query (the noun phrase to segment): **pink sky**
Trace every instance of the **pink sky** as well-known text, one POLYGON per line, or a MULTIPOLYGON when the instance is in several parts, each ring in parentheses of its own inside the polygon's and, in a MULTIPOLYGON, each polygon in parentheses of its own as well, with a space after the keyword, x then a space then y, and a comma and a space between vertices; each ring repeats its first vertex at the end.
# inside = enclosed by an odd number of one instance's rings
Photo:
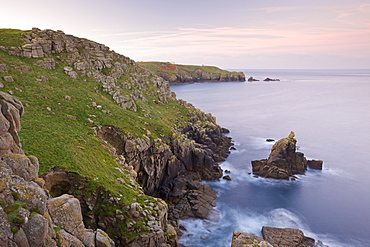
POLYGON ((276 1, 272 0, 258 1, 236 0, 191 0, 179 2, 171 0, 151 0, 135 1, 121 0, 89 1, 85 0, 75 1, 69 0, 61 2, 41 0, 28 1, 22 0, 12 0, 0 9, 0 27, 5 28, 29 29, 34 28, 62 30, 69 34, 90 39, 107 45, 112 49, 137 61, 167 61, 179 63, 216 65, 223 68, 268 69, 298 68, 303 69, 370 68, 370 0, 347 1, 341 0, 304 1, 290 0, 276 1))

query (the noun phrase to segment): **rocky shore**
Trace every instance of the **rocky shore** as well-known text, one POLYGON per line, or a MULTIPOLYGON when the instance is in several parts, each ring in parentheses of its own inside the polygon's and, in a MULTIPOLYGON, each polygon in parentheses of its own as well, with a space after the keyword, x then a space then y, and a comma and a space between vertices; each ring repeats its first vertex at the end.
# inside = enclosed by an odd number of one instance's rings
MULTIPOLYGON (((226 130, 220 127, 212 115, 204 113, 187 102, 180 100, 170 91, 168 82, 144 69, 128 58, 114 52, 104 45, 69 35, 61 31, 45 30, 34 28, 31 32, 10 31, 19 34, 10 36, 17 43, 24 43, 20 46, 1 46, 0 76, 3 80, 2 90, 8 90, 9 94, 2 93, 3 100, 2 109, 5 117, 3 131, 2 181, 8 181, 0 188, 2 227, 0 246, 177 246, 178 219, 190 217, 206 218, 215 204, 216 192, 200 180, 217 180, 223 175, 218 163, 228 157, 231 140, 223 134, 226 130), (42 135, 31 137, 38 143, 44 134, 53 137, 51 129, 45 129, 41 120, 35 121, 40 114, 50 122, 58 122, 58 128, 72 128, 83 125, 87 134, 77 134, 66 147, 59 146, 59 152, 72 149, 70 166, 60 159, 48 170, 44 161, 39 164, 34 156, 24 156, 17 133, 19 129, 19 117, 24 111, 22 103, 10 94, 15 94, 24 99, 29 110, 37 113, 26 121, 33 121, 38 131, 45 130, 42 135), (104 108, 81 92, 87 87, 92 87, 89 96, 104 103, 104 108), (69 95, 61 92, 70 87, 76 87, 69 95), (101 174, 95 172, 100 166, 107 167, 101 174), (49 89, 46 95, 39 96, 44 87, 49 89), (55 91, 55 96, 53 89, 63 84, 67 85, 55 91), (59 101, 49 107, 52 98, 59 101), (38 176, 39 168, 44 171, 38 176), (98 244, 101 239, 106 245, 98 244), (107 173, 114 173, 113 179, 107 173), (109 154, 102 154, 103 150, 109 154)), ((45 151, 42 160, 49 159, 45 151)), ((60 135, 59 140, 63 141, 64 137, 60 135)))
POLYGON ((0 91, 0 105, 1 109, 0 116, 0 137, 1 141, 0 150, 0 236, 0 247, 17 246, 27 247, 40 246, 92 246, 111 247, 116 245, 106 232, 98 228, 94 230, 85 228, 81 211, 80 201, 73 196, 66 194, 52 198, 49 193, 49 191, 44 189, 45 181, 38 176, 39 166, 38 159, 34 156, 26 156, 21 148, 21 144, 18 135, 21 128, 20 119, 24 112, 24 107, 20 101, 8 94, 0 91))

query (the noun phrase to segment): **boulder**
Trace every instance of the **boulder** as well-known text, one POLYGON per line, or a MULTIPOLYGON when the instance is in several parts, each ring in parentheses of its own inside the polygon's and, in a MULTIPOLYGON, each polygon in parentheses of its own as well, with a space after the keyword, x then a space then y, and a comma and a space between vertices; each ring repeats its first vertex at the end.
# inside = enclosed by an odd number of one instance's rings
POLYGON ((39 214, 35 213, 33 213, 27 223, 23 226, 24 231, 27 236, 30 246, 41 246, 45 239, 48 233, 48 223, 47 219, 43 216, 39 214))
POLYGON ((252 166, 254 174, 268 178, 285 179, 289 179, 289 177, 295 174, 304 174, 307 168, 307 161, 303 153, 296 152, 296 142, 295 135, 293 131, 291 131, 288 137, 280 140, 275 143, 272 148, 268 159, 265 159, 252 161, 252 166))
POLYGON ((232 242, 231 247, 259 247, 257 246, 266 247, 274 247, 274 246, 263 239, 255 235, 241 232, 235 231, 234 230, 232 238, 232 242))
POLYGON ((51 70, 55 69, 56 63, 54 59, 52 58, 44 58, 44 59, 36 61, 34 64, 42 68, 46 69, 51 70))
POLYGON ((56 224, 67 232, 75 236, 80 240, 83 241, 85 237, 84 222, 83 224, 81 209, 79 200, 75 198, 71 195, 65 195, 67 194, 54 198, 48 200, 47 203, 50 215, 54 223, 56 224))
POLYGON ((248 79, 249 82, 258 81, 260 81, 254 78, 255 77, 250 76, 248 79))
POLYGON ((13 80, 12 76, 5 76, 3 77, 4 81, 9 82, 14 82, 14 78, 13 80))
POLYGON ((272 79, 268 77, 263 80, 265 81, 280 81, 280 79, 272 79))
POLYGON ((262 229, 262 234, 264 239, 270 243, 275 247, 314 247, 315 245, 315 240, 311 238, 304 236, 304 235, 302 231, 298 229, 288 228, 278 228, 263 226, 262 229))
POLYGON ((322 160, 308 160, 307 162, 307 166, 311 169, 322 170, 323 162, 322 160))

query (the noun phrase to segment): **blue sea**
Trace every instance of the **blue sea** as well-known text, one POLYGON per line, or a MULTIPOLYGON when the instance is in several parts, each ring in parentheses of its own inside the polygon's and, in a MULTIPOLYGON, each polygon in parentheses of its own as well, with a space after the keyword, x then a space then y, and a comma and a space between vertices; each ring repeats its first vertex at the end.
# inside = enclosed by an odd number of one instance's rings
POLYGON ((230 246, 233 230, 255 234, 261 236, 261 226, 299 228, 308 236, 321 241, 330 247, 341 246, 370 246, 370 70, 242 70, 246 76, 262 80, 267 77, 281 79, 275 82, 210 82, 170 86, 179 99, 184 99, 203 111, 212 113, 220 125, 229 129, 236 148, 225 161, 220 164, 224 170, 230 170, 231 181, 221 180, 207 183, 218 191, 217 205, 208 220, 193 219, 182 220, 181 224, 186 225, 188 230, 179 241, 187 246, 230 246), (291 130, 295 132, 299 151, 304 153, 308 159, 320 159, 324 161, 323 171, 309 170, 295 181, 282 181, 251 176, 251 161, 268 157, 273 143, 265 141, 268 137, 277 140, 287 137, 291 130))

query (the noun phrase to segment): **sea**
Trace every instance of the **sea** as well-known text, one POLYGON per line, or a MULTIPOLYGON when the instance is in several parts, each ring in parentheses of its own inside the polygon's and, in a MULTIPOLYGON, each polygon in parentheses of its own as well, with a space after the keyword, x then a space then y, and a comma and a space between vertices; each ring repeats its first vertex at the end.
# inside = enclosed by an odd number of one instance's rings
POLYGON ((247 79, 250 75, 261 81, 249 82, 210 82, 176 85, 171 85, 171 90, 177 94, 177 98, 185 100, 205 112, 212 113, 221 126, 229 129, 235 148, 225 162, 220 163, 223 170, 230 170, 231 181, 223 180, 206 182, 218 191, 217 204, 207 220, 195 219, 180 220, 187 229, 178 242, 190 247, 195 246, 231 246, 233 231, 247 232, 260 236, 262 226, 301 229, 306 236, 314 238, 331 247, 344 246, 364 247, 370 245, 370 70, 237 70, 244 72, 247 79), (267 158, 274 142, 267 142, 266 139, 278 140, 286 137, 294 130, 298 152, 303 152, 308 159, 324 160, 323 170, 307 170, 306 175, 299 175, 295 181, 269 179, 253 176, 252 172, 251 161, 267 158), (281 80, 268 82, 262 80, 268 77, 281 80))

